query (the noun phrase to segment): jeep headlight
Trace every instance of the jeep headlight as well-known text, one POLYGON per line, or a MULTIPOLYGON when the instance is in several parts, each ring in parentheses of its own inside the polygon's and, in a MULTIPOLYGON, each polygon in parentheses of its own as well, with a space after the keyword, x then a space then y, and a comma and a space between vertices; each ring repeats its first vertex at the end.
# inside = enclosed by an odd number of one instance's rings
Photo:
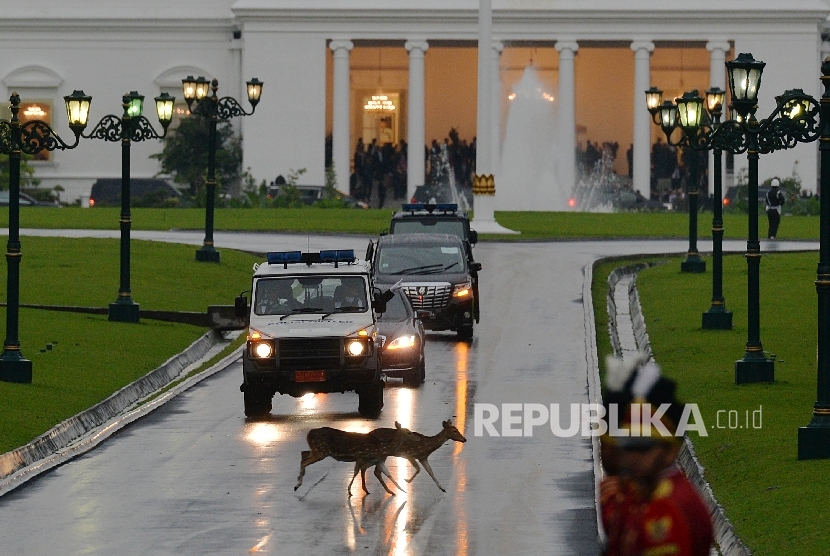
POLYGON ((407 335, 400 336, 387 345, 386 348, 388 350, 393 350, 410 349, 416 345, 416 336, 411 334, 407 335))
POLYGON ((366 340, 362 339, 349 339, 346 343, 345 349, 348 356, 358 357, 359 356, 366 355, 368 352, 368 346, 366 340))
POLYGON ((266 359, 273 358, 275 354, 275 348, 273 340, 265 339, 260 339, 258 340, 252 340, 250 346, 250 356, 255 359, 266 359))
POLYGON ((454 285, 452 292, 452 296, 455 298, 466 298, 472 296, 472 285, 470 281, 459 284, 454 285))

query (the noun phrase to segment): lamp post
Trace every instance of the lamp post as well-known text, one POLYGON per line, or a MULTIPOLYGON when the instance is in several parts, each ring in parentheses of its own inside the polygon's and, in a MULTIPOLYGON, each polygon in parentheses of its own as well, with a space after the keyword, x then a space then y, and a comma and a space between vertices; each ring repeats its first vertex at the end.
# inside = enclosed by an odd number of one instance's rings
POLYGON ((107 115, 99 121, 88 135, 83 135, 84 138, 98 139, 110 142, 121 142, 122 149, 122 175, 120 229, 121 233, 120 248, 120 286, 117 300, 109 305, 108 317, 110 321, 138 323, 140 314, 139 305, 132 300, 130 284, 130 232, 131 228, 130 157, 131 142, 139 142, 151 139, 160 139, 165 136, 172 117, 174 98, 164 92, 155 99, 157 116, 164 131, 160 136, 152 126, 148 119, 142 115, 144 97, 133 91, 122 97, 123 114, 120 118, 114 115, 107 115))
MULTIPOLYGON (((684 148, 693 146, 688 133, 684 133, 677 142, 673 142, 671 138, 673 131, 679 122, 684 131, 692 130, 699 125, 702 109, 702 102, 697 95, 697 90, 692 93, 687 93, 674 104, 670 101, 660 102, 662 98, 662 91, 653 87, 646 92, 648 109, 654 122, 660 125, 666 136, 668 145, 684 148), (692 97, 685 97, 692 94, 700 100, 692 103, 692 97), (697 121, 687 121, 689 117, 697 121)), ((681 264, 681 272, 701 273, 706 271, 706 266, 699 254, 697 248, 698 179, 698 154, 693 153, 689 170, 689 178, 687 182, 689 221, 689 244, 686 258, 681 264)))
POLYGON ((800 89, 787 90, 782 96, 776 98, 777 106, 769 117, 760 121, 755 118, 757 99, 764 63, 753 58, 751 54, 742 53, 735 59, 726 63, 733 110, 739 114, 737 118, 725 121, 712 132, 711 142, 735 154, 747 153, 748 165, 748 235, 746 256, 748 269, 747 287, 748 303, 748 338, 744 357, 735 362, 735 384, 774 381, 774 360, 765 356, 760 338, 760 287, 759 272, 761 255, 758 237, 758 161, 760 155, 794 147, 799 143, 807 143, 817 140, 821 131, 818 102, 800 89))
POLYGON ((252 108, 250 113, 245 111, 236 99, 229 97, 217 98, 218 80, 214 78, 210 83, 203 76, 196 79, 190 76, 182 80, 184 97, 191 112, 207 119, 209 123, 208 154, 208 171, 206 183, 206 207, 205 236, 203 245, 196 253, 196 260, 203 262, 220 262, 220 253, 214 247, 213 237, 214 219, 214 211, 216 183, 215 175, 217 123, 219 119, 227 120, 237 116, 249 116, 253 114, 260 99, 263 84, 256 77, 247 82, 247 95, 252 108), (208 97, 209 89, 212 89, 212 95, 208 97), (196 102, 195 108, 191 105, 196 102))
MULTIPOLYGON (((724 232, 722 211, 723 207, 722 174, 722 156, 723 146, 718 141, 710 142, 709 147, 713 153, 714 172, 713 177, 713 217, 712 226, 713 248, 713 270, 712 297, 710 309, 702 314, 702 329, 732 330, 732 313, 726 309, 725 300, 723 296, 722 267, 722 244, 724 232)), ((716 87, 706 91, 706 108, 711 120, 711 129, 717 129, 720 123, 725 94, 723 90, 716 87)))
POLYGON ((713 132, 719 127, 725 92, 718 87, 706 91, 705 101, 699 97, 696 91, 687 93, 676 102, 677 117, 672 115, 672 102, 661 103, 662 92, 653 87, 645 93, 650 113, 658 116, 664 132, 669 137, 678 123, 685 134, 681 143, 697 151, 704 150, 712 150, 715 168, 713 177, 714 187, 713 195, 714 199, 712 231, 713 241, 713 258, 712 299, 710 309, 703 313, 702 329, 732 329, 732 313, 726 309, 722 285, 722 242, 724 233, 722 214, 722 181, 721 160, 723 145, 718 141, 713 139, 713 132))
POLYGON ((19 299, 21 247, 19 232, 20 162, 23 153, 32 155, 43 151, 66 150, 77 147, 81 134, 86 126, 91 98, 78 89, 70 95, 64 97, 70 129, 75 133, 75 142, 70 145, 63 141, 46 122, 35 120, 21 124, 18 116, 20 108, 20 96, 15 92, 10 96, 12 120, 0 120, 0 152, 9 156, 10 195, 9 200, 9 237, 7 245, 7 288, 6 333, 3 352, 0 356, 0 382, 32 383, 32 362, 21 355, 19 336, 19 299))
POLYGON ((824 90, 821 100, 820 177, 820 258, 817 269, 816 288, 818 299, 817 395, 812 418, 807 426, 798 428, 798 460, 830 458, 830 193, 830 125, 830 58, 826 58, 821 67, 824 90))

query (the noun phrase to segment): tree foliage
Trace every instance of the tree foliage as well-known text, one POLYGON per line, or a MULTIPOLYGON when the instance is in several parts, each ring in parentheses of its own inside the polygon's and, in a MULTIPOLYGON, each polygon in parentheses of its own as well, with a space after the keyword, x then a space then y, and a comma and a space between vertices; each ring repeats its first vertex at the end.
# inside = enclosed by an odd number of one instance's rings
MULTIPOLYGON (((189 117, 183 119, 175 130, 171 131, 163 141, 164 145, 162 152, 150 156, 161 161, 162 170, 160 174, 170 174, 174 180, 192 200, 197 206, 203 206, 205 201, 205 184, 207 175, 208 157, 209 123, 204 117, 189 117)), ((240 138, 234 135, 232 127, 228 121, 220 121, 217 126, 217 140, 216 163, 217 196, 222 191, 227 191, 241 179, 242 153, 240 138)))

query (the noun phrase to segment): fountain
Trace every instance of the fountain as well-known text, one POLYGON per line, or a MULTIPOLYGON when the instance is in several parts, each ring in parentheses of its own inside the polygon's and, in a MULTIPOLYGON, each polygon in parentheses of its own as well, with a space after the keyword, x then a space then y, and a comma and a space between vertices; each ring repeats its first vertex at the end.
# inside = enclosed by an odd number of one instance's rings
POLYGON ((520 81, 515 85, 508 113, 505 137, 502 150, 501 169, 497 178, 496 210, 526 211, 569 211, 568 202, 572 192, 561 186, 556 176, 556 121, 553 97, 545 91, 535 68, 531 65, 526 68, 520 81))

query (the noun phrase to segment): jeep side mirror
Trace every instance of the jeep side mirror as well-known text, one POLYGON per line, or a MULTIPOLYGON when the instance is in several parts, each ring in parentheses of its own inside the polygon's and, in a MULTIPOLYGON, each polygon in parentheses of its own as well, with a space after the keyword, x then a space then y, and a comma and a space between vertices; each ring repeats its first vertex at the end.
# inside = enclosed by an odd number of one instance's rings
POLYGON ((430 311, 421 309, 423 310, 416 310, 416 318, 420 320, 428 319, 430 315, 430 311))
POLYGON ((470 270, 473 272, 477 272, 481 270, 482 268, 482 264, 477 262, 475 262, 470 264, 470 270))
POLYGON ((478 240, 478 234, 476 230, 470 230, 469 236, 469 240, 472 245, 476 244, 478 240))
POLYGON ((236 297, 234 301, 234 313, 236 317, 244 319, 248 317, 249 310, 247 298, 243 293, 236 297))

